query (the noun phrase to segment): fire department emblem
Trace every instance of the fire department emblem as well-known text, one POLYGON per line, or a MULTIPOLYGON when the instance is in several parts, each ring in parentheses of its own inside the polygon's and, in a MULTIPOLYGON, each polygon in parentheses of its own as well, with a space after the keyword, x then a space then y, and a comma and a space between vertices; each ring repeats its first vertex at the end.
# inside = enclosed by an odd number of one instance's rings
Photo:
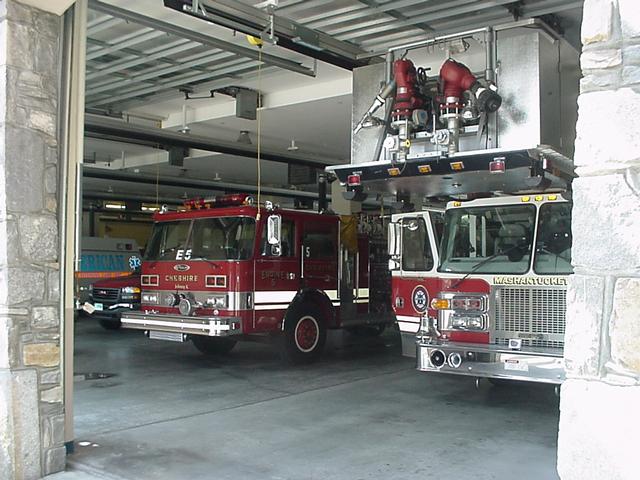
POLYGON ((428 294, 425 288, 421 286, 417 286, 413 291, 412 296, 412 303, 414 308, 418 313, 422 313, 426 312, 428 304, 428 294))
POLYGON ((173 267, 174 269, 175 270, 180 272, 187 271, 190 269, 190 266, 185 264, 178 264, 173 267))

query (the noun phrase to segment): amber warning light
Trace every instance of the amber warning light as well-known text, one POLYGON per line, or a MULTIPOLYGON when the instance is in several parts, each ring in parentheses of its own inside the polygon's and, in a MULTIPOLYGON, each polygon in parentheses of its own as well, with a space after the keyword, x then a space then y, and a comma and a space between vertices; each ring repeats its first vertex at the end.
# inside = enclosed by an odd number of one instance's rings
POLYGON ((505 173, 505 159, 502 157, 499 158, 494 158, 494 160, 489 163, 489 169, 490 173, 495 174, 505 173))

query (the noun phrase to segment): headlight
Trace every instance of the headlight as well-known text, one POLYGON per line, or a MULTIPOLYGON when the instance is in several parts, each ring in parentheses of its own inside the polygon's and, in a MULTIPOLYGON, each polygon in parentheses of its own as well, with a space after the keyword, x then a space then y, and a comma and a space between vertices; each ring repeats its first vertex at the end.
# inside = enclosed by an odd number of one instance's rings
POLYGON ((138 294, 142 291, 141 290, 139 287, 135 287, 129 286, 128 287, 124 287, 122 290, 123 293, 128 294, 138 294))
POLYGON ((466 330, 484 330, 484 320, 483 316, 479 315, 452 315, 450 320, 450 324, 453 329, 466 330))
POLYGON ((486 295, 468 293, 470 294, 462 294, 445 292, 440 294, 441 296, 434 298, 431 302, 431 308, 438 310, 471 311, 483 312, 487 310, 487 300, 486 295))
POLYGON ((155 293, 143 293, 142 296, 142 303, 147 304, 155 305, 158 304, 158 295, 155 293))
POLYGON ((172 307, 178 304, 179 302, 179 298, 176 294, 170 293, 165 293, 162 297, 162 304, 168 307, 172 307))
POLYGON ((209 297, 208 297, 206 302, 209 306, 217 308, 224 309, 227 307, 227 300, 226 296, 211 296, 209 297))

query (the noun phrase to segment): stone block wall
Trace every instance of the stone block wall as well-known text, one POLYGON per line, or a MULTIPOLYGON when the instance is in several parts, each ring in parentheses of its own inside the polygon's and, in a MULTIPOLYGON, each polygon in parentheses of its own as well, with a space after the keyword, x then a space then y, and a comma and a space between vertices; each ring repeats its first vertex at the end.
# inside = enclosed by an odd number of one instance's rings
POLYGON ((58 162, 57 117, 59 86, 61 18, 21 4, 13 0, 0 0, 0 478, 23 479, 37 478, 63 469, 65 464, 63 390, 62 385, 59 291, 58 190, 58 162))
POLYGON ((562 385, 558 459, 558 471, 563 480, 593 479, 628 480, 640 478, 640 457, 636 453, 640 438, 640 82, 640 6, 636 0, 585 0, 582 30, 583 53, 580 59, 583 75, 579 100, 575 162, 579 177, 574 181, 573 234, 573 260, 575 272, 569 283, 565 357, 568 380, 562 385))

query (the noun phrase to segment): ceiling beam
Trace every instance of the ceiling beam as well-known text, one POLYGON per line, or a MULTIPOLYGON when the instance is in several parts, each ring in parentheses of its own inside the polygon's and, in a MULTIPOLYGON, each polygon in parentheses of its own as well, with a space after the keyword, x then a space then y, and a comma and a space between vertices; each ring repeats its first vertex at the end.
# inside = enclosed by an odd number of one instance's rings
POLYGON ((176 36, 194 41, 206 46, 228 51, 237 55, 260 61, 267 65, 276 66, 280 68, 309 76, 315 76, 314 70, 303 66, 299 63, 259 51, 258 49, 243 47, 231 42, 227 42, 206 34, 163 21, 157 18, 150 17, 95 0, 91 0, 90 5, 91 10, 111 15, 115 17, 176 36))
MULTIPOLYGON (((167 187, 175 187, 201 191, 218 191, 248 193, 257 193, 257 185, 252 185, 218 181, 202 180, 193 178, 179 177, 160 176, 122 171, 116 171, 97 168, 91 168, 83 167, 83 178, 88 178, 109 181, 116 181, 139 184, 156 185, 167 187)), ((319 194, 312 192, 265 186, 260 186, 261 194, 289 198, 306 198, 317 199, 319 194)))
POLYGON ((113 73, 137 67, 143 64, 175 64, 175 62, 167 57, 201 46, 200 45, 185 39, 178 40, 143 52, 139 55, 133 55, 104 64, 95 65, 91 72, 86 75, 86 80, 89 82, 113 73))
MULTIPOLYGON (((176 88, 169 88, 149 94, 146 96, 132 97, 126 100, 122 100, 117 103, 109 106, 111 110, 115 110, 119 112, 123 112, 138 108, 142 108, 152 103, 156 103, 169 100, 175 100, 176 96, 176 88)), ((229 86, 230 80, 235 78, 239 83, 243 80, 238 77, 242 74, 256 72, 257 68, 241 71, 237 71, 237 75, 231 75, 221 78, 210 78, 200 83, 189 84, 190 92, 195 95, 199 93, 205 94, 209 94, 210 90, 219 88, 229 86)), ((260 73, 264 76, 277 72, 276 67, 265 67, 263 66, 260 73)))
MULTIPOLYGON (((214 77, 223 67, 235 64, 236 66, 239 61, 248 62, 245 58, 240 59, 236 56, 227 52, 220 52, 210 51, 181 58, 181 62, 171 66, 155 66, 139 70, 131 73, 121 80, 109 79, 99 82, 92 82, 87 89, 87 96, 90 96, 107 91, 113 91, 114 95, 126 93, 121 89, 134 83, 136 89, 141 87, 135 84, 164 77, 165 75, 180 72, 186 72, 190 73, 199 72, 205 72, 214 77), (200 65, 213 63, 215 61, 215 68, 207 67, 203 67, 200 65)), ((163 82, 152 82, 152 84, 160 84, 163 82)))
POLYGON ((273 26, 273 33, 276 38, 276 44, 281 47, 342 68, 350 70, 364 64, 356 58, 361 51, 356 45, 340 41, 325 33, 311 29, 282 16, 275 14, 271 16, 267 12, 235 0, 200 0, 199 4, 204 13, 193 11, 191 0, 164 0, 164 5, 169 8, 218 25, 253 36, 260 37, 273 26))
MULTIPOLYGON (((85 118, 85 136, 102 138, 106 137, 111 139, 125 142, 129 139, 148 142, 164 147, 172 146, 197 149, 249 158, 257 158, 256 145, 249 145, 236 142, 223 141, 195 135, 188 135, 163 129, 142 126, 95 115, 87 114, 85 118)), ((304 165, 321 168, 331 164, 339 163, 337 159, 324 159, 313 156, 290 152, 285 150, 261 149, 261 159, 282 163, 304 165)))
POLYGON ((199 71, 194 72, 190 72, 186 74, 159 80, 152 85, 146 87, 139 85, 125 90, 119 94, 106 93, 102 94, 102 98, 93 97, 87 97, 86 105, 90 107, 105 106, 115 107, 122 101, 134 98, 149 96, 164 92, 171 91, 175 94, 176 90, 190 87, 191 84, 207 80, 211 81, 232 78, 236 77, 242 74, 252 72, 260 67, 260 63, 249 59, 234 60, 233 64, 225 63, 226 67, 219 69, 205 69, 204 73, 199 71))
MULTIPOLYGON (((377 36, 389 31, 393 32, 412 27, 415 28, 416 24, 428 22, 431 26, 434 21, 443 20, 450 18, 465 19, 464 15, 470 14, 477 15, 484 10, 489 10, 507 4, 514 3, 514 0, 489 0, 489 1, 478 3, 473 3, 456 7, 452 6, 427 13, 417 14, 402 21, 398 21, 385 25, 380 25, 369 28, 359 28, 349 33, 338 35, 339 39, 355 41, 372 36, 377 36)), ((460 4, 469 3, 468 0, 463 0, 456 2, 449 2, 453 4, 460 4)), ((470 23, 474 21, 473 16, 467 19, 470 23)), ((505 17, 509 16, 508 11, 504 10, 505 17)))

